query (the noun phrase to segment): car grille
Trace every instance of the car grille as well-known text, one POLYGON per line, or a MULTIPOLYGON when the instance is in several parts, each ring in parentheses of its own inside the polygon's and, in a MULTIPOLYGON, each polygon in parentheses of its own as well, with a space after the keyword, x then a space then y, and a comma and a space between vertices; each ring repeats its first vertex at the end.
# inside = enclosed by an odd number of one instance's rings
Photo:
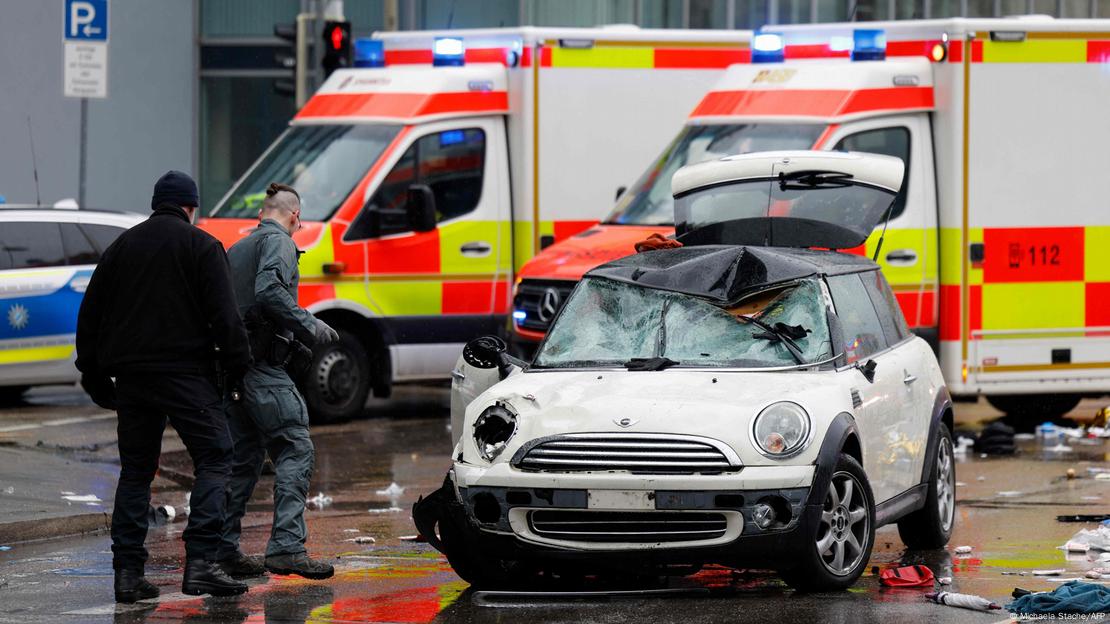
POLYGON ((543 440, 514 457, 512 464, 521 470, 555 472, 627 471, 640 474, 677 474, 716 473, 739 470, 741 466, 735 455, 703 439, 687 436, 628 434, 570 434, 543 440))
POLYGON ((514 311, 522 311, 526 313, 525 320, 516 322, 522 328, 535 331, 546 332, 555 316, 559 311, 578 282, 562 280, 532 280, 526 279, 521 281, 517 289, 513 304, 514 311), (548 301, 545 307, 545 297, 548 301))
POLYGON ((569 510, 536 510, 529 513, 529 521, 532 532, 539 537, 567 541, 610 542, 674 542, 711 540, 724 536, 727 529, 727 520, 725 514, 712 512, 649 511, 645 512, 569 510))

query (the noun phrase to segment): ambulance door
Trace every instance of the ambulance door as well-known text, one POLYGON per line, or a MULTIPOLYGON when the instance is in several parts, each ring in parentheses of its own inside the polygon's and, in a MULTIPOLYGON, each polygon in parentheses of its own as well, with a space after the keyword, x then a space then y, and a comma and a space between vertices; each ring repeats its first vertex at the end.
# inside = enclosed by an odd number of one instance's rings
MULTIPOLYGON (((908 323, 916 333, 936 333, 937 284, 936 211, 932 145, 928 116, 922 113, 862 120, 841 125, 827 144, 834 150, 867 152, 895 156, 907 163, 907 170, 902 191, 893 207, 878 262, 894 291, 908 323)), ((882 228, 881 224, 868 239, 865 249, 867 257, 873 257, 882 228)))
POLYGON ((496 311, 506 308, 509 272, 509 205, 504 123, 502 117, 481 117, 422 124, 414 128, 378 188, 372 192, 344 239, 367 241, 367 287, 369 300, 382 314, 390 333, 393 381, 448 377, 454 362, 467 339, 497 331, 496 311), (434 227, 420 221, 410 200, 413 194, 429 194, 434 205, 434 227))

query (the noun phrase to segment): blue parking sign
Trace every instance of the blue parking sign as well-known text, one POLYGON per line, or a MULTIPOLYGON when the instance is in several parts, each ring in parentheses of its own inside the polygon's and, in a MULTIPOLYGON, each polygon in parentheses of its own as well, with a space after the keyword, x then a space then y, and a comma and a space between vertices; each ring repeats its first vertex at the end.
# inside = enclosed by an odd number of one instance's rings
POLYGON ((108 38, 108 0, 64 0, 64 40, 69 41, 91 41, 106 42, 108 38))

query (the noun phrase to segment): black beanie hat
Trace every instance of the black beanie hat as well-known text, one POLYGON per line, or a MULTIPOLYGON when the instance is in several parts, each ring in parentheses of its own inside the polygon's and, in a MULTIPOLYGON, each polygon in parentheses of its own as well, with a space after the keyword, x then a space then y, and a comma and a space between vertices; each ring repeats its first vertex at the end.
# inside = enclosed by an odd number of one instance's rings
POLYGON ((195 207, 199 206, 199 199, 197 186, 195 182, 188 174, 171 169, 156 182, 151 202, 152 209, 163 203, 169 203, 179 206, 190 206, 195 207))

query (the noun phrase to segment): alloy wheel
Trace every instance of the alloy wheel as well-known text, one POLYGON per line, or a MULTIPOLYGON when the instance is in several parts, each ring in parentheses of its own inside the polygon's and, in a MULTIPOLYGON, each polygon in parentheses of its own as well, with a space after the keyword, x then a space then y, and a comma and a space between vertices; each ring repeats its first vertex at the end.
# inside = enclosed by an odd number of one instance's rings
POLYGON ((955 478, 953 461, 952 442, 948 437, 942 437, 938 450, 937 461, 937 480, 936 487, 938 510, 942 528, 946 532, 951 529, 954 518, 954 512, 955 506, 954 502, 955 478))
POLYGON ((823 506, 817 534, 816 545, 820 559, 828 571, 837 576, 846 576, 857 566, 865 554, 870 536, 870 517, 862 484, 851 473, 841 471, 833 474, 823 506))

